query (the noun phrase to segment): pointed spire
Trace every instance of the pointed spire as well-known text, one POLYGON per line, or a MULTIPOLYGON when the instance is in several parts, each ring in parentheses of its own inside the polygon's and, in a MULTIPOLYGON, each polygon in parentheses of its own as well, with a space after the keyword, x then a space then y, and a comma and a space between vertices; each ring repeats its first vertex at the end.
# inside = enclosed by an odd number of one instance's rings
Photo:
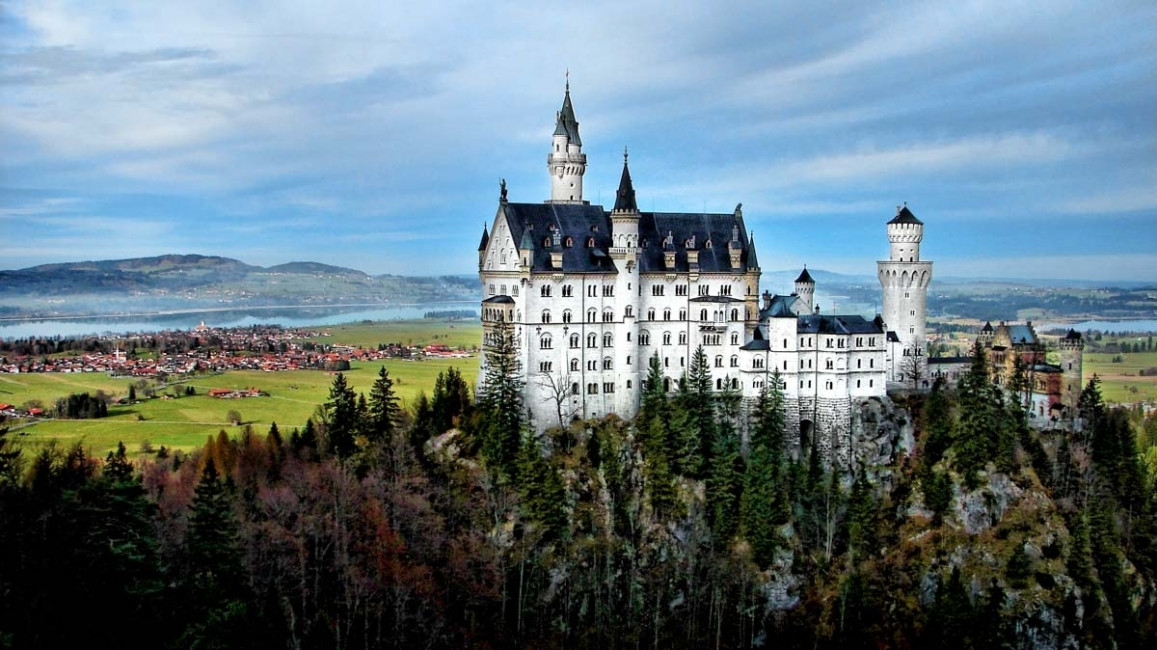
POLYGON ((569 71, 568 69, 564 100, 561 108, 557 115, 556 128, 554 134, 555 136, 563 135, 568 137, 571 144, 578 146, 582 145, 581 139, 579 135, 578 122, 575 115, 569 91, 569 71))
POLYGON ((486 250, 489 240, 489 236, 486 224, 484 222, 484 228, 480 243, 478 249, 479 252, 486 250))
POLYGON ((795 281, 797 283, 808 283, 815 284, 815 281, 807 270, 807 269, 805 264, 803 270, 799 276, 795 281))
POLYGON ((617 191, 616 200, 613 210, 615 212, 638 212, 635 192, 629 171, 628 162, 628 153, 626 148, 624 148, 624 164, 619 187, 617 191))
POLYGON ((521 250, 533 250, 534 246, 534 240, 531 232, 531 228, 525 228, 523 234, 519 248, 521 250))
POLYGON ((747 264, 748 269, 759 268, 754 241, 754 236, 752 232, 749 237, 747 264))

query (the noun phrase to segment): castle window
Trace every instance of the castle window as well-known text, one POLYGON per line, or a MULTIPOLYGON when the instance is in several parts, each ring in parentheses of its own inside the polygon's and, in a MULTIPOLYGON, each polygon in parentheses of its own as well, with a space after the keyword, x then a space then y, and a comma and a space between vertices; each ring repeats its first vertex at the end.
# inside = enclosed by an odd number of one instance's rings
POLYGON ((838 348, 844 348, 845 346, 845 340, 841 338, 837 340, 838 348))
POLYGON ((550 248, 551 244, 551 239, 549 236, 545 237, 544 236, 543 242, 542 244, 543 248, 550 248))
POLYGON ((551 315, 548 309, 542 312, 542 318, 541 322, 548 325, 551 321, 551 315))
POLYGON ((720 295, 725 296, 730 296, 732 292, 732 285, 721 285, 720 290, 720 295))
POLYGON ((587 383, 587 394, 598 394, 598 383, 587 383))
POLYGON ((786 350, 788 347, 788 339, 784 338, 786 339, 783 339, 783 348, 786 350))
POLYGON ((573 238, 569 236, 567 236, 564 240, 564 246, 567 248, 573 247, 573 238))
POLYGON ((552 362, 548 361, 540 362, 540 373, 547 373, 551 372, 552 362))
POLYGON ((605 297, 610 297, 614 295, 614 285, 603 285, 602 294, 605 297))
POLYGON ((627 389, 631 389, 632 387, 632 380, 628 379, 627 381, 626 379, 626 387, 627 389))
POLYGON ((650 337, 649 332, 643 331, 645 332, 640 332, 639 341, 640 346, 649 346, 649 341, 650 337))
POLYGON ((496 292, 494 284, 490 284, 488 288, 489 295, 495 295, 496 292))
POLYGON ((687 285, 683 284, 675 285, 675 296, 686 296, 688 293, 687 289, 688 289, 687 285))
POLYGON ((540 349, 552 349, 552 337, 548 335, 544 335, 540 340, 540 349))
POLYGON ((869 368, 874 368, 874 359, 869 359, 869 368))
POLYGON ((916 314, 915 310, 911 310, 910 313, 911 316, 915 316, 916 314))
POLYGON ((592 359, 587 361, 587 371, 596 371, 598 367, 598 363, 597 360, 592 359))
POLYGON ((574 395, 578 395, 580 392, 580 386, 578 382, 574 382, 571 386, 571 394, 574 395))
POLYGON ((652 321, 655 320, 655 312, 654 308, 652 308, 648 310, 647 314, 648 314, 647 318, 652 321))
POLYGON ((594 248, 595 244, 595 240, 594 237, 588 237, 586 243, 586 248, 594 248))
POLYGON ((652 285, 652 296, 663 296, 665 289, 664 285, 652 285))
POLYGON ((613 366, 612 358, 606 357, 603 361, 603 370, 612 370, 613 366))
POLYGON ((626 365, 631 365, 632 359, 632 358, 629 354, 626 358, 626 365))
POLYGON ((593 285, 588 285, 587 289, 587 293, 588 297, 597 297, 597 286, 592 284, 593 285))
POLYGON ((730 359, 730 367, 738 367, 739 365, 739 361, 738 356, 733 355, 730 359))
POLYGON ((723 357, 720 355, 716 355, 714 363, 714 367, 718 368, 722 368, 723 366, 723 357))
POLYGON ((632 317, 633 315, 633 306, 629 305, 628 304, 625 308, 625 317, 632 317))
POLYGON ((580 370, 580 364, 579 359, 575 358, 570 360, 570 370, 576 372, 580 370))
POLYGON ((614 382, 604 382, 603 387, 603 393, 614 393, 614 382))
POLYGON ((705 244, 704 245, 706 249, 711 249, 712 247, 712 243, 710 239, 709 238, 705 240, 705 244))
POLYGON ((874 337, 870 337, 869 340, 869 346, 874 347, 875 345, 875 339, 874 337))
POLYGON ((567 284, 562 287, 562 297, 571 297, 573 294, 573 289, 572 285, 567 284))
POLYGON ((596 348, 598 340, 597 334, 593 333, 589 333, 587 337, 587 348, 596 348))
POLYGON ((608 309, 603 312, 602 317, 602 322, 613 322, 614 318, 613 317, 613 311, 608 309))
POLYGON ((825 369, 830 370, 834 368, 834 362, 832 359, 828 359, 827 361, 826 359, 826 364, 825 369))
POLYGON ((825 384, 825 388, 828 390, 832 390, 833 388, 833 382, 829 381, 828 380, 825 384))
POLYGON ((862 360, 857 359, 857 369, 860 369, 862 366, 862 360))
POLYGON ((572 317, 573 315, 570 309, 564 311, 562 317, 562 321, 564 324, 568 324, 572 322, 572 317))
POLYGON ((910 334, 914 334, 914 326, 910 326, 910 334))
POLYGON ((855 343, 856 347, 860 347, 863 345, 863 341, 862 337, 857 337, 855 341, 855 343))
POLYGON ((709 295, 709 285, 700 285, 698 288, 698 295, 703 296, 709 295))
POLYGON ((669 308, 668 309, 664 309, 663 318, 664 321, 670 321, 671 319, 671 312, 669 308))
POLYGON ((704 322, 708 320, 708 313, 707 309, 701 309, 700 317, 700 321, 704 321, 704 322))
POLYGON ((596 322, 597 314, 597 309, 592 308, 587 311, 587 322, 592 323, 596 322))
POLYGON ((669 367, 669 357, 664 357, 664 367, 669 367))
POLYGON ((613 346, 613 336, 610 332, 603 334, 603 347, 609 347, 613 346))
POLYGON ((762 357, 757 357, 753 359, 753 368, 758 369, 764 367, 764 361, 762 357))
POLYGON ((516 285, 511 286, 511 291, 510 295, 516 297, 519 295, 518 292, 518 286, 516 285))
POLYGON ((910 297, 910 296, 909 292, 905 292, 904 297, 906 299, 910 297))
POLYGON ((580 338, 579 334, 575 333, 570 336, 570 348, 578 348, 580 344, 580 338))
POLYGON ((664 332, 663 337, 663 345, 670 345, 671 343, 671 333, 669 332, 664 332))
POLYGON ((687 333, 685 332, 680 332, 679 335, 679 345, 686 345, 687 343, 687 333))
POLYGON ((717 378, 716 381, 716 390, 722 390, 723 386, 722 385, 723 380, 721 378, 717 378))
POLYGON ((732 333, 731 336, 731 345, 737 345, 738 343, 738 333, 732 333))
POLYGON ((826 339, 826 348, 832 348, 833 340, 829 337, 827 338, 826 339))
POLYGON ((552 293, 552 287, 549 285, 543 285, 540 289, 540 293, 541 297, 551 297, 552 293))
POLYGON ((679 314, 679 320, 682 321, 686 321, 687 319, 687 314, 686 309, 680 309, 679 314))

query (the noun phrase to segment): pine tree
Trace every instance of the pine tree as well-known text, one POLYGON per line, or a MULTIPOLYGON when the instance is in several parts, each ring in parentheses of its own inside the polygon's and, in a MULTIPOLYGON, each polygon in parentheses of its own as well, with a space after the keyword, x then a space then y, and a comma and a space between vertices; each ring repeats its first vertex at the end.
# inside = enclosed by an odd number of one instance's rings
POLYGON ((929 469, 939 461, 952 444, 953 423, 950 400, 946 393, 946 387, 943 377, 937 377, 923 405, 924 433, 925 431, 923 465, 929 469))
POLYGON ((529 519, 541 527, 545 538, 556 538, 563 535, 566 529, 565 494, 562 482, 557 471, 542 454, 538 444, 533 438, 528 436, 524 441, 521 447, 518 460, 518 481, 523 500, 524 512, 529 519))
POLYGON ((699 476, 711 466, 712 448, 716 439, 717 423, 715 398, 712 392, 712 380, 708 358, 702 346, 698 346, 692 356, 686 380, 687 393, 685 406, 691 421, 695 452, 698 459, 698 467, 689 467, 684 471, 693 476, 699 476))
POLYGON ((712 450, 709 475, 706 484, 706 494, 708 518, 715 541, 721 546, 729 542, 738 529, 740 517, 740 502, 743 490, 744 465, 740 452, 739 438, 728 423, 724 422, 715 438, 712 450))
POLYGON ((339 458, 348 458, 356 449, 356 436, 359 424, 357 400, 357 395, 349 386, 343 373, 339 372, 332 383, 328 400, 325 404, 326 422, 325 432, 328 443, 328 451, 339 458))
POLYGON ((485 350, 485 369, 483 390, 478 403, 484 415, 480 433, 482 455, 489 465, 509 476, 515 475, 515 463, 525 422, 524 409, 522 401, 522 382, 517 356, 518 352, 511 324, 501 321, 495 326, 485 350))
POLYGON ((956 451, 957 467, 962 476, 965 487, 970 490, 979 486, 978 472, 984 469, 987 462, 995 459, 999 446, 1003 410, 999 394, 991 382, 984 350, 978 342, 975 346, 970 370, 961 378, 959 385, 959 404, 960 418, 957 432, 952 443, 956 451))
POLYGON ((399 422, 400 412, 399 401, 393 390, 393 382, 384 366, 380 366, 377 378, 371 387, 366 428, 366 436, 371 442, 379 444, 388 439, 394 432, 399 422))

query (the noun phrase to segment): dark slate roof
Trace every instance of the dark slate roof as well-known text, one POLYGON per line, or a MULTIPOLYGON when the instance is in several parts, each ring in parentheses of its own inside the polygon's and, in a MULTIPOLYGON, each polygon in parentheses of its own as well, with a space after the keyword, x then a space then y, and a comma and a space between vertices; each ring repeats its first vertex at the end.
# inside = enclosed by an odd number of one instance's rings
POLYGON ((896 332, 889 330, 887 333, 887 341, 895 343, 896 342, 901 342, 896 332))
POLYGON ((1025 325, 1010 325, 1008 328, 1010 338, 1013 344, 1033 344, 1037 343, 1036 335, 1031 326, 1025 325))
POLYGON ((1082 339, 1082 335, 1073 329, 1069 329, 1068 332, 1064 338, 1067 340, 1078 340, 1082 339))
POLYGON ((746 263, 748 267, 753 269, 759 267, 756 254, 756 249, 754 243, 754 235, 751 233, 748 240, 747 257, 747 261, 746 263))
POLYGON ((484 304, 511 304, 515 302, 511 296, 505 295, 497 295, 485 299, 481 302, 484 304))
POLYGON ((986 333, 990 333, 994 331, 991 322, 986 322, 981 331, 986 333))
POLYGON ((887 223, 892 224, 908 224, 923 225, 921 221, 915 217, 913 213, 909 210, 905 204, 898 212, 896 216, 892 220, 887 223))
POLYGON ((568 272, 617 273, 612 260, 606 255, 611 243, 611 223, 608 215, 601 207, 581 204, 541 203, 507 203, 500 206, 515 241, 522 241, 530 234, 530 244, 533 251, 531 270, 545 272, 552 271, 551 258, 552 246, 544 246, 544 240, 553 239, 552 226, 561 232, 563 259, 563 268, 568 272), (587 248, 587 239, 594 237, 594 248, 587 248), (566 237, 572 238, 572 247, 565 246, 566 237), (597 226, 597 232, 591 228, 597 226))
POLYGON ((780 318, 795 318, 796 316, 793 307, 796 301, 800 299, 794 295, 790 296, 774 295, 768 308, 760 311, 759 317, 761 321, 771 317, 780 318))
POLYGON ((971 357, 961 356, 953 356, 949 357, 932 357, 927 359, 927 363, 930 365, 946 365, 970 363, 973 359, 971 357))
POLYGON ((753 339, 745 345, 741 346, 740 350, 756 351, 769 350, 770 348, 769 342, 765 338, 760 327, 755 327, 753 334, 753 339))
POLYGON ((815 282, 811 275, 807 272, 806 265, 800 275, 796 278, 795 283, 808 283, 815 284, 815 282))
POLYGON ((694 302, 698 303, 702 302, 715 303, 730 303, 743 302, 742 300, 729 296, 717 296, 708 295, 704 296, 698 296, 694 298, 691 298, 689 302, 694 302))
MULTIPOLYGON (((653 213, 645 212, 640 214, 639 228, 640 244, 640 271, 665 271, 663 250, 665 239, 671 234, 675 257, 675 271, 685 272, 689 269, 685 242, 694 236, 695 248, 700 251, 699 267, 702 272, 732 272, 728 245, 732 238, 733 228, 738 228, 738 241, 743 242, 749 241, 742 217, 731 213, 653 213), (712 244, 712 248, 705 248, 708 237, 712 244)), ((752 266, 748 250, 743 250, 741 272, 752 266)))
POLYGON ((626 158, 626 154, 624 154, 624 164, 619 187, 617 191, 616 200, 614 207, 614 211, 619 212, 627 211, 632 212, 638 212, 635 193, 626 158))
POLYGON ((848 335, 846 334, 882 334, 883 332, 878 322, 866 319, 857 315, 827 315, 813 314, 811 315, 799 315, 797 323, 797 332, 802 333, 848 335))
POLYGON ((1048 364, 1035 364, 1030 367, 1032 372, 1049 373, 1061 373, 1064 371, 1059 366, 1048 364))
POLYGON ((554 135, 567 135, 571 143, 580 146, 582 145, 577 122, 569 93, 569 82, 564 97, 563 105, 558 114, 554 135))
POLYGON ((485 251, 489 241, 489 236, 487 228, 484 223, 484 229, 479 246, 478 251, 485 251))

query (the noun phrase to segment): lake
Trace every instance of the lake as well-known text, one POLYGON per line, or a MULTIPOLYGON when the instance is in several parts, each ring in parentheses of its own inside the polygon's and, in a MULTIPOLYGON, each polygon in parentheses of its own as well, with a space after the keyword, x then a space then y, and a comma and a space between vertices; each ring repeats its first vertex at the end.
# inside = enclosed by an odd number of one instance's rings
POLYGON ((1061 329, 1066 330, 1070 328, 1082 333, 1091 330, 1106 332, 1128 333, 1135 332, 1157 332, 1157 320, 1151 319, 1140 319, 1138 320, 1122 320, 1118 321, 1102 320, 1090 320, 1073 323, 1062 323, 1050 322, 1034 324, 1035 329, 1041 333, 1054 329, 1061 329))
POLYGON ((211 327, 245 327, 262 324, 277 324, 287 328, 333 325, 366 320, 420 320, 426 312, 469 309, 477 312, 477 301, 462 301, 419 305, 377 306, 228 308, 114 316, 96 316, 0 320, 0 338, 57 337, 77 337, 91 335, 149 332, 164 330, 190 330, 202 322, 211 327))

